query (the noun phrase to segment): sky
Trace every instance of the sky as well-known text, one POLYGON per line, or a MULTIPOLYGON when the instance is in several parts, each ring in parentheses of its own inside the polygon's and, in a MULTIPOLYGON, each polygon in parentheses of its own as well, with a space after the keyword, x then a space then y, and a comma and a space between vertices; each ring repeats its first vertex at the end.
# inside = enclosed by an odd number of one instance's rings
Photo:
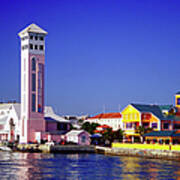
POLYGON ((15 100, 20 102, 20 40, 17 34, 23 29, 31 23, 35 23, 48 32, 46 39, 45 96, 45 104, 53 107, 56 112, 61 115, 80 115, 87 114, 91 115, 104 112, 116 112, 122 109, 130 103, 157 104, 174 104, 174 94, 180 90, 180 0, 69 0, 19 0, 15 1, 5 0, 0 0, 0 31, 1 35, 0 52, 0 101, 4 101, 15 100))

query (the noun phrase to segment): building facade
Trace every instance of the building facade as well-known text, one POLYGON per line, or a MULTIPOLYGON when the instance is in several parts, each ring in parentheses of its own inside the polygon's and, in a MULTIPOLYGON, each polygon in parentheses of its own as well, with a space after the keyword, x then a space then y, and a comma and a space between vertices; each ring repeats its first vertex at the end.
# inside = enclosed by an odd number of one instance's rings
POLYGON ((118 112, 114 113, 105 113, 99 114, 95 116, 89 118, 84 121, 85 122, 93 123, 97 123, 101 125, 106 125, 111 127, 114 131, 120 129, 124 128, 123 127, 122 121, 122 117, 120 113, 118 112))

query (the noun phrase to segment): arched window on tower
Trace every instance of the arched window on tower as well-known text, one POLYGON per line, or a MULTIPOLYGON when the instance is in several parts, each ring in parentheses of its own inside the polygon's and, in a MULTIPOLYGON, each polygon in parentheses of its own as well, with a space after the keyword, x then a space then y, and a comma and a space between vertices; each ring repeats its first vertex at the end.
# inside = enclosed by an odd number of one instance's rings
POLYGON ((35 71, 36 69, 36 60, 33 56, 32 61, 32 70, 35 71))

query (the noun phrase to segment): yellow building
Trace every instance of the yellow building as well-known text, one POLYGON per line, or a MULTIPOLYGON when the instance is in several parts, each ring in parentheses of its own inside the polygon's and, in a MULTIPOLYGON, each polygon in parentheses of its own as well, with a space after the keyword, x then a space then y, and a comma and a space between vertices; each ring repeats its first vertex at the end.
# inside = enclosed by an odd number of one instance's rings
POLYGON ((136 132, 138 131, 136 129, 140 126, 142 126, 146 128, 153 128, 154 132, 155 131, 161 130, 161 120, 165 119, 164 118, 163 113, 163 106, 153 105, 134 104, 129 104, 121 113, 122 115, 123 129, 125 133, 125 138, 129 141, 133 141, 137 139, 140 139, 140 134, 136 132))

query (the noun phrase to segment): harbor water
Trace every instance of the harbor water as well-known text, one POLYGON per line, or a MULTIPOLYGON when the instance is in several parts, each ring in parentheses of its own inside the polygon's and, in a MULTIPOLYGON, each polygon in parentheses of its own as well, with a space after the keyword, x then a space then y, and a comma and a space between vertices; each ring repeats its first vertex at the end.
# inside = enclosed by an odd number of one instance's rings
POLYGON ((39 179, 58 179, 81 180, 87 179, 91 180, 100 179, 134 179, 174 179, 178 179, 180 176, 180 162, 163 160, 154 159, 150 159, 131 157, 107 156, 99 154, 52 154, 34 153, 4 152, 0 152, 0 180, 8 179, 17 180, 30 179, 34 180, 39 179))

